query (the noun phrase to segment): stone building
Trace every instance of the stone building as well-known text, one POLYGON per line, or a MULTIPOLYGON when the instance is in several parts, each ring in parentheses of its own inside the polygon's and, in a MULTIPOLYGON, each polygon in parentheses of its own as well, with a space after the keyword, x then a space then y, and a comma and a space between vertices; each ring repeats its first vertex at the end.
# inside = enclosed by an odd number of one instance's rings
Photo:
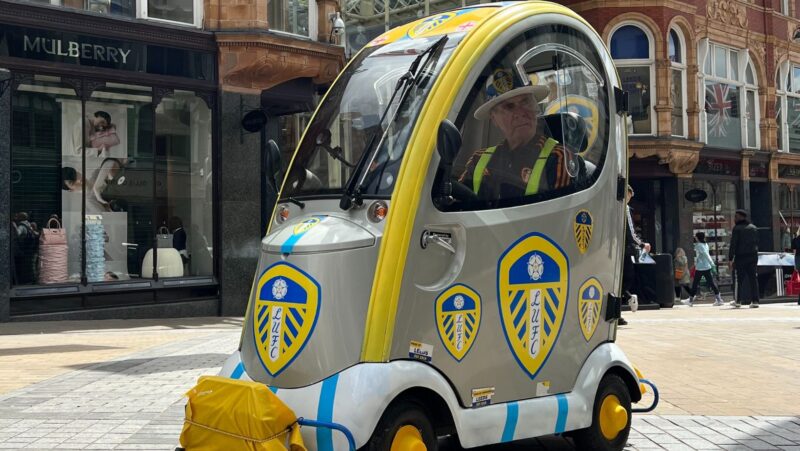
POLYGON ((665 1, 569 0, 563 2, 584 16, 598 31, 609 46, 623 84, 630 97, 630 182, 636 193, 633 204, 636 225, 659 252, 673 253, 677 247, 691 248, 693 233, 704 230, 719 263, 723 283, 729 281, 725 263, 734 210, 746 208, 761 232, 761 251, 783 250, 800 225, 800 204, 797 187, 800 182, 800 25, 800 4, 793 0, 738 1, 734 0, 665 1))

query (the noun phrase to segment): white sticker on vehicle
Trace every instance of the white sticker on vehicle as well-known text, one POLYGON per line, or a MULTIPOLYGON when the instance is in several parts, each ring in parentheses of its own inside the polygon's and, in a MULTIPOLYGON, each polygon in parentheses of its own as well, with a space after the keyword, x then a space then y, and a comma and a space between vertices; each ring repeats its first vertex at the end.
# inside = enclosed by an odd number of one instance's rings
POLYGON ((537 383, 536 390, 536 396, 545 396, 549 394, 551 383, 550 381, 543 381, 539 383, 537 383))
POLYGON ((416 341, 411 341, 409 349, 409 358, 420 360, 426 362, 431 362, 433 353, 433 346, 431 345, 416 341))
POLYGON ((473 408, 486 406, 491 404, 492 398, 495 392, 495 387, 488 387, 482 388, 472 389, 472 406, 473 408))

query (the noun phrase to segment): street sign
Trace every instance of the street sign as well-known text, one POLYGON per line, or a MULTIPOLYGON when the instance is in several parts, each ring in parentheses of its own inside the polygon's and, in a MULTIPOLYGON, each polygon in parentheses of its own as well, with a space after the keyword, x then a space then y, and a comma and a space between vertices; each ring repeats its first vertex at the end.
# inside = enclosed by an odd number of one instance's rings
POLYGON ((689 201, 694 203, 698 203, 704 201, 707 197, 707 192, 701 189, 693 189, 685 192, 685 198, 689 201))
POLYGON ((267 121, 267 115, 260 109, 256 110, 253 110, 247 113, 242 119, 241 124, 244 129, 249 132, 254 133, 260 131, 266 125, 267 121))

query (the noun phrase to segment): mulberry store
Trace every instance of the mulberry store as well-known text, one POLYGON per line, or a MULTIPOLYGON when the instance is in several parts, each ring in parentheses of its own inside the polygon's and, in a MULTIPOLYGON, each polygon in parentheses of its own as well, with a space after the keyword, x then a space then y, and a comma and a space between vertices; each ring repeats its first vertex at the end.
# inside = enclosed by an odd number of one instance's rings
POLYGON ((99 318, 218 315, 219 289, 217 281, 215 160, 217 156, 217 117, 216 46, 212 34, 131 21, 120 27, 120 21, 90 14, 38 9, 9 3, 0 14, 0 179, 9 181, 0 186, 0 214, 10 226, 0 237, 0 274, 0 321, 29 319, 99 318), (44 24, 58 24, 58 29, 46 28, 44 24))

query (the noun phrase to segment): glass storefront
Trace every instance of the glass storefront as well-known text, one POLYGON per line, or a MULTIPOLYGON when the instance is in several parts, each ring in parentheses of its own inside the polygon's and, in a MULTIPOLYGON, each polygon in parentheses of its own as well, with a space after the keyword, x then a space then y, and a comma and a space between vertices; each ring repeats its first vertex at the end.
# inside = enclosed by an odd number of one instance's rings
POLYGON ((102 83, 40 75, 14 74, 20 81, 12 94, 11 208, 16 234, 12 234, 12 286, 64 283, 98 283, 130 280, 213 275, 212 255, 213 241, 211 161, 212 135, 212 113, 205 101, 194 92, 173 90, 158 99, 152 87, 108 82, 102 83), (65 255, 67 272, 62 275, 58 259, 53 261, 45 250, 48 234, 56 235, 55 244, 65 255), (89 92, 82 100, 75 92, 89 92))
POLYGON ((196 8, 202 8, 202 3, 198 3, 194 0, 28 0, 34 3, 45 4, 67 8, 83 10, 99 14, 133 18, 137 17, 155 19, 190 25, 196 25, 196 8))

